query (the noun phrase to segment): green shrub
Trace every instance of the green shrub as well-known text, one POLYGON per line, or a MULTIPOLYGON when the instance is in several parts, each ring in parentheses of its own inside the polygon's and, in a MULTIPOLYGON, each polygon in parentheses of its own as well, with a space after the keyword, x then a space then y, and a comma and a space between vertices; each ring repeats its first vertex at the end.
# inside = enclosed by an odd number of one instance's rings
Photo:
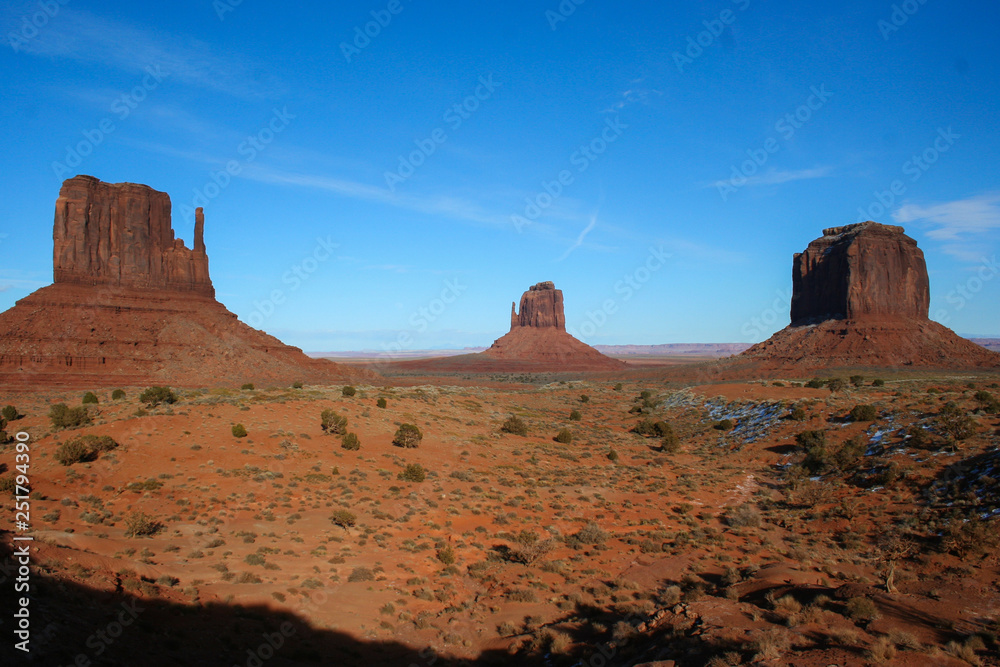
POLYGON ((140 402, 144 403, 149 407, 155 407, 161 404, 172 404, 177 402, 177 396, 169 387, 161 386, 155 386, 147 389, 141 393, 139 398, 140 402))
POLYGON ((377 407, 380 408, 385 409, 387 406, 387 401, 384 397, 377 399, 377 407))
POLYGON ((576 533, 571 535, 566 538, 566 542, 567 546, 578 549, 584 546, 598 545, 602 544, 609 538, 609 534, 602 529, 596 522, 589 522, 576 533))
POLYGON ((615 449, 611 448, 608 452, 606 456, 611 461, 616 463, 619 459, 619 455, 615 449))
POLYGON ((337 509, 330 517, 331 522, 336 525, 345 529, 352 527, 356 524, 356 515, 345 509, 337 509))
POLYGON ((714 429, 726 432, 733 430, 735 426, 734 422, 730 419, 724 419, 715 424, 714 429))
POLYGON ((982 410, 988 414, 996 414, 1000 413, 1000 401, 992 393, 980 390, 975 395, 975 400, 979 402, 982 410))
POLYGON ((846 611, 848 616, 855 622, 873 621, 879 618, 880 614, 877 607, 873 601, 866 597, 851 597, 846 604, 846 611))
POLYGON ((346 433, 347 426, 348 422, 346 417, 340 415, 335 411, 331 409, 326 409, 321 414, 321 425, 324 432, 331 434, 342 434, 346 433))
POLYGON ((54 428, 76 428, 91 423, 91 419, 85 407, 78 407, 70 408, 64 403, 52 405, 49 416, 54 428))
POLYGON ((155 535, 163 526, 151 516, 141 512, 132 512, 126 519, 125 524, 126 526, 125 537, 138 537, 155 535))
POLYGON ((564 444, 568 444, 572 442, 573 436, 570 430, 565 428, 560 430, 556 436, 554 437, 554 441, 564 444))
POLYGON ((396 446, 406 448, 417 448, 422 440, 423 434, 417 426, 409 423, 403 423, 398 429, 394 436, 392 443, 396 446))
POLYGON ((906 433, 909 437, 907 439, 907 444, 914 447, 923 448, 927 447, 930 443, 931 439, 930 434, 927 430, 918 425, 911 425, 906 428, 906 433))
POLYGON ((655 422, 650 419, 642 419, 632 430, 632 432, 647 437, 662 437, 670 427, 666 422, 660 421, 655 422))
POLYGON ((790 414, 790 419, 797 421, 805 421, 807 417, 805 410, 801 407, 794 407, 790 414))
POLYGON ((353 433, 346 433, 342 438, 341 447, 346 450, 353 451, 360 450, 361 445, 358 436, 353 433))
POLYGON ((526 423, 521 419, 515 415, 511 415, 501 426, 501 431, 507 433, 522 436, 526 436, 528 433, 528 429, 526 423))
POLYGON ((89 404, 98 404, 99 402, 97 395, 93 392, 86 392, 82 399, 82 404, 86 405, 89 404))
POLYGON ((885 385, 885 381, 881 379, 877 379, 872 382, 872 386, 875 387, 884 387, 885 385))
POLYGON ((818 378, 814 378, 806 383, 806 387, 811 388, 818 389, 822 388, 826 385, 826 381, 818 378))
POLYGON ((849 415, 850 420, 854 422, 868 422, 875 421, 878 417, 878 411, 874 405, 866 404, 859 404, 852 408, 849 415))
POLYGON ((853 375, 848 379, 852 385, 856 387, 860 387, 863 385, 865 378, 860 375, 853 375))
POLYGON ((14 495, 17 487, 16 478, 13 474, 1 477, 0 478, 0 492, 3 496, 10 495, 14 495))
POLYGON ((83 442, 79 438, 62 443, 57 449, 54 456, 55 460, 64 466, 70 466, 76 463, 92 461, 97 455, 83 442))
POLYGON ((680 451, 680 440, 670 425, 667 425, 667 431, 662 435, 659 450, 664 453, 675 453, 680 451))
POLYGON ((304 383, 300 381, 296 381, 292 383, 292 388, 297 389, 301 389, 304 387, 304 383))
POLYGON ((614 385, 613 390, 616 391, 620 391, 623 389, 623 385, 620 381, 614 385))
POLYGON ((796 441, 798 445, 804 449, 808 449, 815 446, 825 446, 826 440, 825 432, 816 430, 799 432, 796 436, 796 441))
POLYGON ((590 399, 589 395, 583 394, 580 397, 580 402, 585 404, 589 402, 591 400, 590 399))
POLYGON ((241 386, 241 390, 254 390, 256 386, 252 383, 246 383, 241 386))
POLYGON ((417 483, 425 481, 426 477, 426 470, 419 464, 408 464, 404 470, 397 475, 397 479, 417 483))
POLYGON ((573 421, 578 421, 582 420, 582 414, 577 410, 572 410, 569 416, 569 419, 573 421))
POLYGON ((238 423, 238 424, 233 425, 231 431, 233 436, 237 438, 242 438, 247 437, 248 433, 246 429, 243 424, 238 423))
POLYGON ((445 565, 453 565, 456 561, 456 557, 453 549, 450 545, 446 545, 438 549, 437 553, 437 557, 440 562, 445 565))
POLYGON ((725 516, 725 520, 728 525, 732 527, 759 527, 762 521, 760 513, 755 505, 750 503, 745 503, 729 510, 725 516))
POLYGON ((356 395, 357 391, 355 387, 349 385, 343 387, 342 392, 342 396, 347 397, 352 397, 356 395))
POLYGON ((969 438, 975 435, 977 431, 977 424, 975 420, 956 407, 957 408, 949 408, 949 405, 954 405, 953 401, 948 403, 942 410, 937 422, 940 429, 956 441, 961 441, 969 438))
POLYGON ((12 422, 22 417, 23 416, 18 411, 13 405, 7 405, 0 412, 0 416, 8 422, 12 422))
POLYGON ((831 393, 835 393, 842 390, 846 388, 847 384, 842 378, 832 378, 826 382, 826 387, 831 393))
POLYGON ((120 400, 126 398, 126 392, 121 389, 115 389, 111 395, 112 400, 120 400))
POLYGON ((369 582, 375 580, 375 574, 370 568, 364 567, 355 567, 348 577, 348 582, 369 582))

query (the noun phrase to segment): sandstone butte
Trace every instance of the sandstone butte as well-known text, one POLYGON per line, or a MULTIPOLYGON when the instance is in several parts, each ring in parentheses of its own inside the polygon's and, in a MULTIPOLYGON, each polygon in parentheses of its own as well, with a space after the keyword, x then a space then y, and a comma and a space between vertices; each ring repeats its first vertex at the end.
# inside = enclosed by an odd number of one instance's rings
POLYGON ((521 297, 519 309, 512 303, 510 331, 482 353, 426 360, 400 362, 395 366, 408 370, 420 370, 443 372, 570 372, 612 371, 626 368, 626 363, 607 356, 573 337, 566 330, 563 294, 552 282, 542 282, 531 287, 521 297))
POLYGON ((87 175, 65 180, 56 204, 53 238, 54 283, 18 301, 14 307, 0 315, 0 384, 16 387, 142 385, 157 383, 178 386, 228 386, 251 382, 327 382, 368 375, 364 372, 310 357, 271 336, 247 326, 215 299, 204 239, 204 212, 198 209, 192 250, 173 235, 170 196, 142 184, 107 184, 87 175))
POLYGON ((734 358, 721 362, 722 368, 749 364, 761 370, 875 367, 884 368, 912 368, 987 369, 1000 367, 1000 356, 955 334, 951 329, 929 319, 929 278, 923 253, 901 227, 868 222, 828 229, 793 259, 793 290, 790 326, 734 358))

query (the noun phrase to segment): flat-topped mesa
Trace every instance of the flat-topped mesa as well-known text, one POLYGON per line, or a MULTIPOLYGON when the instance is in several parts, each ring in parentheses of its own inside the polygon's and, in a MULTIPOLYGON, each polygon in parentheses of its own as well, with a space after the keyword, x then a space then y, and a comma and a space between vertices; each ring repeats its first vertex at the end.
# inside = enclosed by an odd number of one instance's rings
POLYGON ((54 282, 88 285, 106 285, 145 289, 162 289, 188 292, 214 297, 215 292, 209 276, 208 260, 204 240, 204 216, 202 208, 196 211, 194 249, 187 249, 182 239, 175 239, 171 223, 171 203, 168 195, 144 185, 129 183, 109 184, 89 176, 77 176, 64 182, 56 204, 54 230, 54 282))
POLYGON ((825 229, 823 237, 811 242, 805 252, 794 255, 793 270, 793 295, 791 303, 791 326, 798 326, 830 320, 860 320, 880 318, 927 320, 929 309, 929 282, 925 259, 915 240, 905 235, 904 228, 869 222, 825 229))
POLYGON ((547 328, 554 328, 560 331, 566 331, 565 320, 563 294, 561 290, 557 290, 552 282, 542 282, 530 287, 521 297, 519 312, 512 303, 511 322, 511 330, 522 327, 547 328))

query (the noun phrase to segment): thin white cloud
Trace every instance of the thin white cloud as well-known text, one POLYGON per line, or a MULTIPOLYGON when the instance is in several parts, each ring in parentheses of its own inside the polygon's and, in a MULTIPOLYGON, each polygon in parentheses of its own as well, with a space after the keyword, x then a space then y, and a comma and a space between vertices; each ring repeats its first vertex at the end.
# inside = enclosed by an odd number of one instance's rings
POLYGON ((568 258, 577 248, 581 247, 586 237, 592 230, 596 228, 598 220, 598 214, 595 213, 586 227, 580 234, 576 240, 557 261, 561 262, 568 258))
POLYGON ((147 67, 160 68, 165 78, 211 90, 243 97, 275 97, 283 93, 283 87, 276 81, 258 74, 255 67, 232 56, 217 53, 210 45, 202 41, 138 27, 118 20, 101 17, 86 11, 66 7, 32 39, 25 42, 20 48, 25 53, 53 59, 62 58, 95 63, 137 75, 145 75, 147 67))
MULTIPOLYGON (((651 97, 663 95, 661 91, 653 89, 630 88, 620 93, 617 100, 601 113, 616 113, 634 104, 643 104, 647 103, 651 97)), ((632 83, 641 83, 640 79, 632 83)))
MULTIPOLYGON (((831 174, 833 168, 826 166, 809 169, 795 170, 782 170, 772 169, 760 174, 748 177, 739 187, 750 187, 776 185, 803 180, 809 180, 827 177, 831 174)), ((704 188, 714 188, 730 186, 734 185, 729 179, 705 184, 704 188)))
POLYGON ((1000 229, 1000 191, 959 200, 926 206, 914 204, 905 204, 893 214, 893 219, 902 224, 914 222, 930 225, 934 227, 927 232, 927 236, 936 240, 949 242, 969 241, 971 237, 980 237, 1000 229))

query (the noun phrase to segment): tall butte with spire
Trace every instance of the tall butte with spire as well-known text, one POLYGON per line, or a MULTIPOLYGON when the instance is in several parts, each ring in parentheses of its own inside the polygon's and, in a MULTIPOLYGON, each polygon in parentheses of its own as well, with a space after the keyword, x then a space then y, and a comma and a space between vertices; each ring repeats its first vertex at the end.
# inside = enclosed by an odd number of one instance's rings
POLYGON ((902 227, 869 222, 825 229, 822 237, 811 242, 804 252, 794 255, 792 276, 791 325, 722 365, 749 364, 766 369, 802 369, 870 367, 927 368, 1000 368, 1000 355, 960 337, 943 325, 929 319, 929 280, 924 254, 902 227))
POLYGON ((173 236, 170 196, 144 185, 130 183, 108 184, 87 175, 65 180, 56 203, 53 233, 53 284, 36 291, 0 315, 0 384, 23 387, 170 384, 181 386, 231 385, 251 381, 292 382, 323 382, 365 374, 327 361, 311 359, 299 350, 245 324, 215 299, 204 237, 205 221, 203 209, 197 209, 193 250, 173 236))

